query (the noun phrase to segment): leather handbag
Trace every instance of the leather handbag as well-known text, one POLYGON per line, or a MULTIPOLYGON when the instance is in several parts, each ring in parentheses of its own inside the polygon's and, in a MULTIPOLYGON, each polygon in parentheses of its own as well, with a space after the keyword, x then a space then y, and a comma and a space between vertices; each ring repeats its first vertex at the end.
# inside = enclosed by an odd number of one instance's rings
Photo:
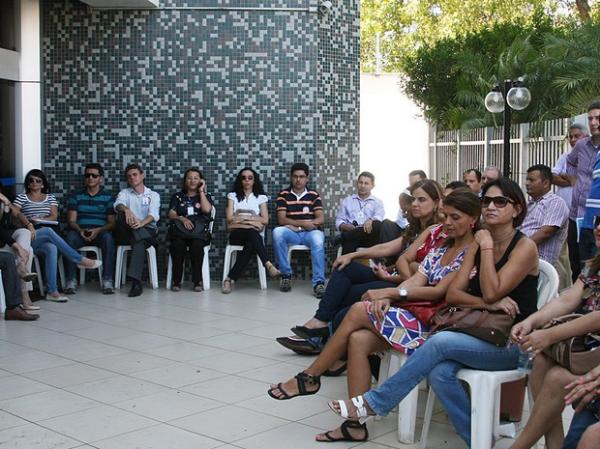
MULTIPOLYGON (((544 349, 543 353, 574 374, 579 375, 585 374, 600 364, 600 335, 596 333, 589 333, 584 335, 571 337, 553 344, 544 349)), ((574 320, 584 315, 574 313, 554 318, 542 328, 546 329, 574 320)))
POLYGON ((501 311, 491 311, 479 309, 463 308, 452 306, 447 306, 436 313, 431 322, 431 332, 448 331, 455 331, 471 335, 475 337, 493 344, 499 347, 506 346, 514 320, 511 316, 501 311))
POLYGON ((444 301, 437 301, 437 302, 422 300, 424 301, 405 301, 397 305, 399 307, 408 311, 419 320, 422 324, 429 325, 432 319, 436 314, 436 313, 447 305, 444 301))
POLYGON ((206 244, 210 243, 212 237, 209 231, 209 220, 207 221, 204 217, 198 216, 187 217, 193 222, 194 226, 192 229, 187 229, 183 223, 179 220, 171 221, 169 231, 171 239, 175 238, 184 239, 196 239, 203 240, 206 244))

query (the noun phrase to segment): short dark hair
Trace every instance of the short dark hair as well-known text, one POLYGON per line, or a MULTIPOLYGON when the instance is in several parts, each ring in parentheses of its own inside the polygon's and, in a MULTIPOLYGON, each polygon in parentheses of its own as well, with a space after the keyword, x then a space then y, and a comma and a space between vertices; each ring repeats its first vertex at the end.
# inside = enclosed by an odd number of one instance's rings
POLYGON ((361 178, 362 177, 366 177, 370 179, 371 179, 372 182, 375 183, 375 177, 372 173, 367 171, 364 171, 360 173, 357 179, 361 178))
POLYGON ((141 173, 144 173, 144 171, 140 164, 138 163, 131 163, 127 165, 124 172, 126 175, 128 172, 128 171, 136 169, 137 170, 141 173))
POLYGON ((308 176, 309 176, 309 168, 307 164, 303 163, 294 163, 291 168, 290 170, 290 174, 293 174, 293 172, 300 170, 304 171, 305 175, 308 176))
POLYGON ((87 164, 86 164, 84 168, 84 172, 89 169, 93 169, 97 170, 100 176, 104 176, 104 170, 100 163, 89 163, 87 164))
POLYGON ((595 109, 600 109, 600 102, 599 100, 595 100, 589 105, 587 110, 588 112, 595 109))
POLYGON ((465 175, 472 172, 475 173, 478 182, 481 182, 482 177, 482 173, 478 169, 472 168, 468 169, 463 172, 463 179, 465 175))
POLYGON ((422 170, 414 170, 409 173, 409 177, 414 176, 418 176, 422 179, 421 180, 427 179, 427 177, 426 173, 422 170))
POLYGON ((547 181, 552 182, 552 172, 550 167, 546 165, 542 164, 535 164, 527 169, 527 173, 530 173, 534 171, 539 171, 542 179, 547 181))
POLYGON ((527 204, 523 192, 517 183, 507 178, 503 177, 491 181, 485 184, 483 188, 481 197, 483 198, 491 187, 497 187, 502 191, 503 195, 507 197, 513 201, 515 206, 518 205, 521 207, 521 211, 513 220, 513 226, 516 228, 521 225, 527 213, 527 204))
POLYGON ((26 193, 30 192, 29 186, 31 177, 36 177, 42 179, 42 187, 41 192, 47 194, 51 193, 50 186, 46 176, 42 170, 38 169, 31 169, 26 175, 24 181, 24 185, 26 193))
POLYGON ((458 181, 453 181, 447 184, 444 188, 444 190, 449 189, 455 190, 461 188, 468 188, 467 184, 465 182, 456 180, 458 181))

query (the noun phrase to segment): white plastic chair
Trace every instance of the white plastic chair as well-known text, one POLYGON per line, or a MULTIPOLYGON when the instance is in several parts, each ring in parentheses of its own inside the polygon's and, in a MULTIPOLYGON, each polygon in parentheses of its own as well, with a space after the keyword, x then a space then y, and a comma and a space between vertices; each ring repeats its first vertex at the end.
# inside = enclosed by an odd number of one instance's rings
MULTIPOLYGON (((37 274, 38 288, 41 296, 45 296, 45 290, 43 278, 43 274, 39 258, 33 253, 33 265, 37 274)), ((58 261, 58 269, 59 279, 63 288, 66 284, 64 266, 62 256, 59 256, 58 261)))
MULTIPOLYGON (((225 254, 223 270, 223 280, 225 280, 232 266, 235 262, 236 258, 236 252, 241 251, 245 248, 241 245, 232 245, 228 244, 225 249, 225 254)), ((267 285, 266 270, 262 263, 261 258, 257 254, 257 261, 259 280, 261 290, 267 289, 267 285)))
POLYGON ((291 259, 292 253, 294 251, 310 251, 310 247, 306 245, 292 245, 288 247, 288 263, 292 264, 291 263, 291 259))
MULTIPOLYGON (((102 261, 102 252, 100 248, 96 246, 83 246, 77 250, 85 257, 87 253, 91 252, 95 254, 98 261, 102 261)), ((79 279, 80 285, 86 284, 85 283, 86 268, 80 268, 79 273, 79 279)), ((102 287, 102 265, 98 267, 98 275, 101 289, 102 287)))
MULTIPOLYGON (((203 288, 205 291, 210 289, 210 275, 209 252, 211 248, 210 244, 203 247, 204 253, 202 268, 202 276, 203 288)), ((172 258, 169 252, 168 259, 168 263, 166 284, 166 288, 170 289, 172 285, 172 258)), ((213 230, 214 221, 216 214, 216 210, 214 205, 211 210, 211 220, 209 224, 209 231, 212 236, 213 230)), ((183 268, 185 273, 185 257, 184 262, 183 268)))
MULTIPOLYGON (((516 432, 515 423, 500 424, 500 388, 502 384, 525 378, 527 373, 520 370, 490 371, 467 369, 461 369, 457 374, 457 378, 464 381, 469 385, 471 400, 471 449, 491 449, 493 438, 500 436, 514 436, 516 432)), ((537 305, 539 309, 557 295, 559 282, 558 274, 552 265, 545 261, 539 260, 538 298, 537 305)), ((425 412, 421 440, 421 449, 425 449, 435 400, 435 394, 430 386, 425 412)))
POLYGON ((2 278, 1 273, 2 275, 2 271, 0 269, 0 314, 4 314, 4 313, 6 309, 5 295, 4 290, 2 278))
MULTIPOLYGON (((118 290, 121 286, 121 284, 126 284, 127 256, 127 252, 131 250, 131 245, 119 245, 117 249, 115 277, 115 286, 118 290)), ((156 250, 153 246, 149 246, 146 250, 149 272, 150 281, 153 289, 159 289, 158 278, 156 250)))

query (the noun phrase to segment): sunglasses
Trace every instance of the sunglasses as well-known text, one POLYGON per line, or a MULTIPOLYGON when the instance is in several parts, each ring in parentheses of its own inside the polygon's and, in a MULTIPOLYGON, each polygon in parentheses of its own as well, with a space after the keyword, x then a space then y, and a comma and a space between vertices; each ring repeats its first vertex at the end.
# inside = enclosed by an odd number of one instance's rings
POLYGON ((96 179, 100 177, 100 175, 99 174, 89 173, 85 173, 84 176, 86 178, 91 178, 96 179))
POLYGON ((42 184, 43 184, 43 180, 39 178, 30 177, 32 178, 29 179, 29 183, 42 184))
POLYGON ((516 204, 512 200, 504 196, 500 196, 492 197, 485 196, 481 199, 481 203, 482 207, 486 208, 493 202, 495 206, 499 208, 503 208, 507 206, 507 204, 516 204))
POLYGON ((242 176, 241 179, 245 181, 250 181, 254 180, 254 177, 252 176, 242 176))

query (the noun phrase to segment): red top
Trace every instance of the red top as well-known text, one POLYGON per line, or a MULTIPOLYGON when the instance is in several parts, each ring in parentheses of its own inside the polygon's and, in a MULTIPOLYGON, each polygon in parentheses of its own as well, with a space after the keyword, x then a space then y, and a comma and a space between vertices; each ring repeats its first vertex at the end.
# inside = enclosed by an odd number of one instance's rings
POLYGON ((431 249, 439 247, 443 241, 447 238, 447 234, 443 230, 443 224, 439 224, 432 228, 430 233, 425 242, 417 249, 416 256, 416 262, 421 263, 424 259, 431 249))

